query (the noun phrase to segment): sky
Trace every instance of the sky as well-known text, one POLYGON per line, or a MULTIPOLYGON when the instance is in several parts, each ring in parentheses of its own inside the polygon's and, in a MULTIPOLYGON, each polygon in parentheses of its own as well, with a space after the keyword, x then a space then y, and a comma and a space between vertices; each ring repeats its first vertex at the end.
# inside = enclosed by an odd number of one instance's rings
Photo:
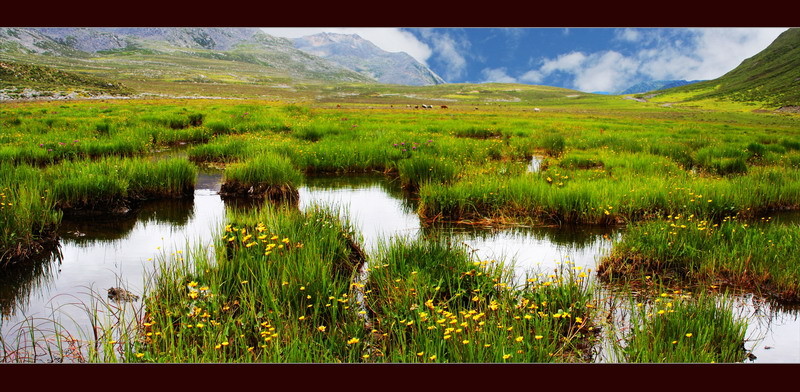
POLYGON ((389 52, 405 52, 427 66, 449 83, 508 82, 562 87, 587 92, 619 92, 639 82, 658 80, 708 80, 717 78, 738 66, 741 62, 766 48, 786 28, 716 28, 262 28, 266 33, 276 36, 294 38, 324 32, 356 34, 389 52))

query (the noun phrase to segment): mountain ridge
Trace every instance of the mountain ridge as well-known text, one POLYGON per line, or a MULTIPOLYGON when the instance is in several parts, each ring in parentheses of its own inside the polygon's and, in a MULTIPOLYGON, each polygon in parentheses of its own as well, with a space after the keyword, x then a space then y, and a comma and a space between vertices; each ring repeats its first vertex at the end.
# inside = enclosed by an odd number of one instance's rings
MULTIPOLYGON (((180 71, 179 67, 186 67, 186 57, 244 62, 263 67, 263 75, 303 80, 342 82, 375 83, 372 79, 324 59, 312 56, 295 48, 291 40, 271 36, 256 28, 113 28, 59 27, 55 28, 0 28, 0 59, 20 62, 27 61, 44 65, 68 63, 67 59, 86 60, 70 62, 76 68, 63 70, 80 72, 80 68, 98 68, 100 63, 109 63, 109 57, 120 62, 112 64, 118 73, 127 72, 125 63, 136 62, 143 64, 148 61, 141 56, 161 55, 178 56, 170 59, 158 58, 159 63, 169 60, 174 64, 173 68, 180 71)), ((186 68, 184 73, 189 75, 191 70, 186 68)), ((124 77, 138 77, 133 74, 124 77)))
POLYGON ((293 41, 298 49, 334 62, 344 67, 369 76, 381 83, 388 84, 397 84, 417 86, 442 84, 446 82, 426 66, 420 63, 405 52, 390 52, 382 50, 371 42, 355 34, 320 33, 293 39, 293 41))

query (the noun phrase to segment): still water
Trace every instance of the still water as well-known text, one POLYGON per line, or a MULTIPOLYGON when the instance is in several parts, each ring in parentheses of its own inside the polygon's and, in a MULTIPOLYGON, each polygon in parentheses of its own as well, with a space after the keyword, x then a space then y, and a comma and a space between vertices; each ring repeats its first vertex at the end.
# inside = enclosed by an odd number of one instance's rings
MULTIPOLYGON (((159 258, 179 257, 188 247, 211 245, 212 235, 224 222, 226 204, 218 194, 222 176, 220 171, 205 168, 199 175, 193 199, 160 201, 146 204, 134 215, 123 218, 65 218, 60 229, 61 254, 41 262, 0 273, 0 310, 2 314, 0 332, 5 348, 18 346, 19 332, 33 326, 43 333, 55 331, 54 319, 77 340, 91 340, 91 304, 102 298, 109 287, 123 287, 138 295, 143 295, 147 277, 153 274, 159 258)), ((451 226, 423 228, 416 213, 416 202, 393 181, 382 176, 362 176, 309 177, 300 189, 300 208, 304 209, 313 204, 335 205, 341 208, 361 234, 366 253, 374 252, 382 241, 394 236, 448 236, 454 241, 464 242, 480 260, 497 260, 513 266, 515 277, 523 279, 526 273, 550 271, 565 262, 594 271, 600 256, 610 249, 612 241, 619 234, 612 229, 591 227, 481 228, 451 226)), ((736 313, 749 320, 748 341, 745 346, 756 355, 755 363, 800 363, 800 322, 797 309, 779 308, 747 295, 736 299, 736 313)), ((597 360, 606 358, 601 352, 597 360)))

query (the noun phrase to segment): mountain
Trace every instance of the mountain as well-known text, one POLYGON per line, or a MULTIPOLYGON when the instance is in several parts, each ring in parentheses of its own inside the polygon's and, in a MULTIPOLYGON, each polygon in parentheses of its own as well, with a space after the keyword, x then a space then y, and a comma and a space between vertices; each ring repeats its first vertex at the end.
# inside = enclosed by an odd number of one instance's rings
POLYGON ((310 54, 324 58, 354 71, 367 75, 381 83, 419 86, 441 84, 446 82, 426 66, 420 63, 405 52, 388 52, 381 49, 369 41, 362 38, 356 34, 345 34, 321 33, 319 34, 293 39, 297 48, 310 54))
POLYGON ((687 80, 657 80, 655 81, 651 81, 641 82, 626 89, 616 94, 618 95, 629 94, 635 94, 666 89, 701 82, 701 80, 685 81, 687 80))
POLYGON ((800 105, 800 28, 790 28, 780 35, 766 48, 757 54, 745 60, 737 67, 719 78, 667 90, 663 93, 680 93, 682 97, 689 96, 693 99, 719 99, 743 102, 758 102, 775 107, 800 105))
POLYGON ((146 89, 163 87, 158 83, 165 82, 254 85, 268 83, 285 88, 286 83, 376 83, 373 79, 316 56, 311 55, 296 48, 291 40, 271 36, 256 28, 0 28, 0 60, 50 66, 65 71, 89 75, 146 89))

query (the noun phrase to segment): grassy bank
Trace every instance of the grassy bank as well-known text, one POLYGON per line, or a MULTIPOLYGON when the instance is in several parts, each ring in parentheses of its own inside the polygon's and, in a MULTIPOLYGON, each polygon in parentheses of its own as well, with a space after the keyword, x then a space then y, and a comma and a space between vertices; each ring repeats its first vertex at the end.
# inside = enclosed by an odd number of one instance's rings
POLYGON ((742 362, 749 356, 744 346, 747 328, 747 321, 736 317, 729 302, 705 295, 694 297, 679 293, 664 293, 650 302, 630 303, 630 326, 614 344, 612 351, 616 357, 616 362, 633 363, 731 363, 742 362))
POLYGON ((14 166, 4 163, 0 163, 0 267, 31 258, 57 246, 55 230, 61 218, 61 213, 54 208, 56 200, 49 190, 50 184, 41 177, 36 169, 26 166, 14 166))
POLYGON ((721 285, 725 284, 748 288, 763 295, 790 301, 800 301, 800 265, 796 256, 800 248, 797 241, 800 228, 795 224, 773 224, 764 219, 755 222, 737 219, 725 219, 720 223, 711 222, 691 216, 672 216, 668 221, 656 221, 630 226, 620 241, 615 243, 610 255, 602 259, 598 271, 602 277, 612 280, 639 279, 643 276, 655 274, 666 279, 711 285, 721 285))

